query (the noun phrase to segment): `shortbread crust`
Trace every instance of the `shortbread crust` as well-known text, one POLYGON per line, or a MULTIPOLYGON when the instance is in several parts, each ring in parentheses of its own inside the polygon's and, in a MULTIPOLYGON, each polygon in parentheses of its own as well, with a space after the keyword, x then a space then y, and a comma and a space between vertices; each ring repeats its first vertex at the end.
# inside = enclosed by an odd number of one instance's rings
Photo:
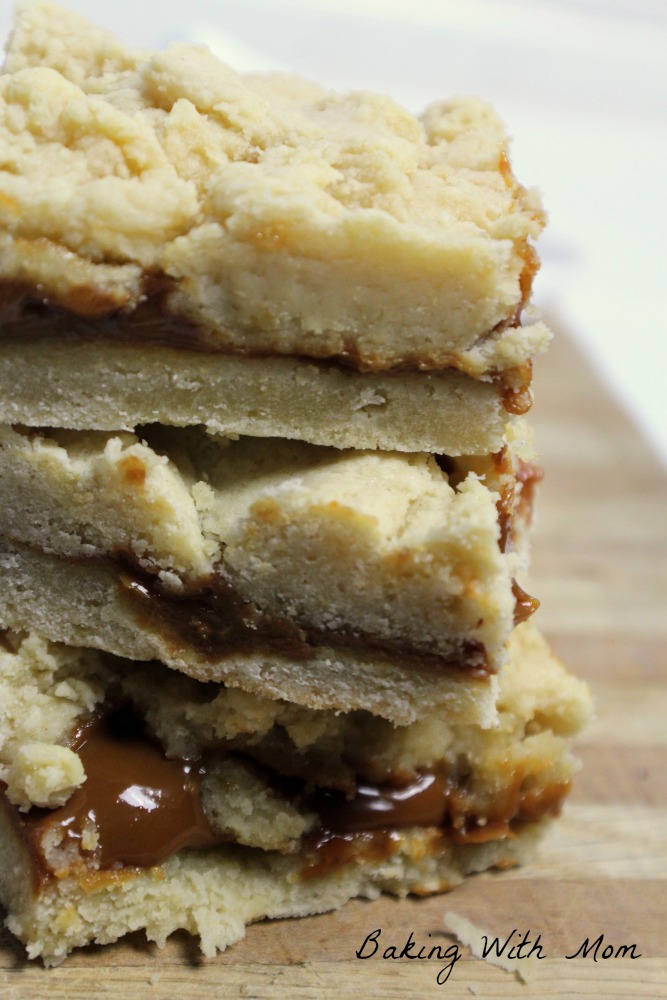
POLYGON ((346 448, 485 455, 501 450, 508 416, 495 384, 470 378, 460 372, 362 374, 335 364, 283 357, 255 358, 196 352, 169 347, 147 348, 136 344, 65 340, 4 341, 0 322, 0 422, 81 430, 132 431, 138 424, 157 423, 173 426, 204 425, 214 433, 303 440, 319 445, 346 448))
POLYGON ((364 93, 339 95, 297 78, 239 76, 201 47, 177 44, 160 53, 133 52, 80 17, 50 3, 21 4, 0 83, 0 126, 9 167, 0 173, 0 279, 26 288, 31 312, 61 308, 89 321, 89 336, 104 336, 103 317, 129 318, 147 297, 146 279, 163 281, 162 309, 195 327, 210 349, 236 353, 338 359, 361 371, 460 369, 479 379, 506 371, 510 386, 547 340, 541 324, 522 327, 518 318, 538 263, 531 243, 544 225, 539 198, 516 183, 507 158, 507 137, 493 110, 473 98, 433 104, 417 119, 386 97, 364 93))

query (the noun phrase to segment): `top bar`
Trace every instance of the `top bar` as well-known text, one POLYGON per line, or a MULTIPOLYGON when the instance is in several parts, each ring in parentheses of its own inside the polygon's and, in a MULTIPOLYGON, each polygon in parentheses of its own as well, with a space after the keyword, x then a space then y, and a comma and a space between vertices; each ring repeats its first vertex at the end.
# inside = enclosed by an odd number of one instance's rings
POLYGON ((367 93, 335 94, 303 79, 281 75, 237 75, 203 47, 177 43, 161 53, 134 52, 80 17, 50 3, 20 4, 0 84, 0 280, 10 316, 10 336, 20 336, 21 309, 46 328, 53 315, 61 338, 64 315, 78 338, 112 337, 226 354, 329 360, 362 372, 436 372, 457 368, 474 379, 495 380, 525 410, 531 358, 544 347, 549 336, 542 323, 520 324, 538 262, 531 243, 545 223, 538 196, 517 183, 508 162, 506 133, 493 111, 475 98, 433 104, 417 119, 387 97, 367 93))

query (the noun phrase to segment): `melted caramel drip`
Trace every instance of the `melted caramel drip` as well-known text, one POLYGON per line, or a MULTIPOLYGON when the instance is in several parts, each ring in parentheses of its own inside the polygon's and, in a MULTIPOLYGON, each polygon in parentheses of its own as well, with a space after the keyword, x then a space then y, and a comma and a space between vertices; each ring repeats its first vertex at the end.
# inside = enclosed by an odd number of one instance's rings
POLYGON ((512 591, 515 598, 514 623, 515 626, 529 619, 537 610, 540 604, 539 600, 526 593, 519 585, 516 580, 512 580, 512 591))
POLYGON ((514 483, 509 483, 504 486, 499 500, 496 505, 500 530, 499 543, 500 550, 503 554, 509 550, 513 535, 512 526, 512 521, 514 509, 515 495, 515 487, 514 483))
POLYGON ((522 304, 525 305, 529 298, 535 276, 540 267, 540 261, 534 247, 526 240, 523 245, 522 252, 522 256, 524 263, 524 267, 521 273, 519 281, 522 298, 522 304))
POLYGON ((389 830, 378 830, 373 832, 337 834, 324 830, 320 830, 305 839, 305 857, 301 872, 303 878, 315 878, 322 877, 350 862, 368 861, 373 862, 381 862, 399 852, 402 838, 398 832, 389 830))
POLYGON ((501 450, 493 455, 494 468, 496 475, 510 477, 509 480, 503 488, 499 499, 496 504, 499 526, 499 548, 502 553, 507 552, 513 539, 512 524, 516 491, 516 478, 508 446, 504 445, 501 450))
POLYGON ((532 362, 529 362, 503 373, 503 407, 509 413, 515 415, 524 415, 532 407, 532 394, 530 389, 532 378, 532 362))
POLYGON ((539 466, 519 459, 515 470, 513 469, 507 446, 493 457, 498 475, 511 475, 512 479, 503 488, 496 506, 500 530, 499 543, 500 550, 504 553, 512 549, 514 539, 513 522, 515 516, 522 518, 529 526, 532 520, 536 484, 543 479, 543 471, 539 466))
POLYGON ((544 474, 542 468, 533 463, 526 462, 520 459, 516 472, 517 483, 521 484, 517 504, 517 511, 529 526, 532 519, 536 485, 543 480, 544 474))
POLYGON ((220 572, 189 593, 173 595, 162 590, 158 579, 128 570, 121 573, 119 580, 121 587, 141 617, 162 630, 174 635, 206 656, 214 658, 222 654, 242 652, 259 647, 267 653, 288 655, 295 659, 304 659, 313 654, 304 632, 288 619, 268 614, 241 597, 227 578, 220 572))

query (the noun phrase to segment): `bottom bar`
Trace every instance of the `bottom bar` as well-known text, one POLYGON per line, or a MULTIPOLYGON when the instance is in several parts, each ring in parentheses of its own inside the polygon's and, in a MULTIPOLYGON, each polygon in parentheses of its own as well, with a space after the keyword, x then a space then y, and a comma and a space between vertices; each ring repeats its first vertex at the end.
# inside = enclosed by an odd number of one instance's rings
POLYGON ((558 813, 576 767, 568 746, 591 712, 587 687, 566 673, 530 622, 515 629, 499 683, 494 720, 481 722, 429 713, 402 727, 364 711, 336 714, 194 680, 154 663, 132 663, 106 654, 49 643, 36 635, 6 632, 0 655, 0 898, 8 910, 7 927, 26 944, 28 955, 56 965, 76 946, 110 942, 138 928, 160 944, 180 927, 199 936, 203 953, 209 956, 242 938, 245 925, 262 918, 305 915, 335 908, 354 896, 375 897, 381 892, 427 894, 451 889, 468 873, 525 862, 549 819, 558 813))

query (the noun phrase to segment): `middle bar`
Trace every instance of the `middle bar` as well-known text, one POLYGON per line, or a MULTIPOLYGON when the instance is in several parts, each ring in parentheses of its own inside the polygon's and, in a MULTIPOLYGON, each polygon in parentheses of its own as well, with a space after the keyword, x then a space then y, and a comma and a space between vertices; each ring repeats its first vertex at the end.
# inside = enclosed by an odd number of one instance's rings
MULTIPOLYGON (((349 672, 350 663, 380 662, 406 676, 496 673, 504 659, 506 642, 516 622, 530 615, 534 603, 515 583, 525 562, 534 482, 538 477, 526 424, 514 420, 501 452, 481 457, 342 451, 289 441, 210 436, 203 428, 143 427, 136 434, 2 428, 0 435, 0 532, 13 555, 4 555, 12 586, 2 600, 12 628, 36 628, 35 613, 49 622, 47 634, 56 641, 99 646, 132 658, 157 657, 195 677, 232 682, 243 675, 248 656, 294 665, 289 686, 312 686, 312 666, 326 689, 328 667, 349 672), (139 635, 143 644, 134 648, 122 635, 139 635)), ((351 708, 357 698, 352 677, 350 695, 331 707, 351 708)), ((299 697, 286 688, 275 696, 299 697)))

